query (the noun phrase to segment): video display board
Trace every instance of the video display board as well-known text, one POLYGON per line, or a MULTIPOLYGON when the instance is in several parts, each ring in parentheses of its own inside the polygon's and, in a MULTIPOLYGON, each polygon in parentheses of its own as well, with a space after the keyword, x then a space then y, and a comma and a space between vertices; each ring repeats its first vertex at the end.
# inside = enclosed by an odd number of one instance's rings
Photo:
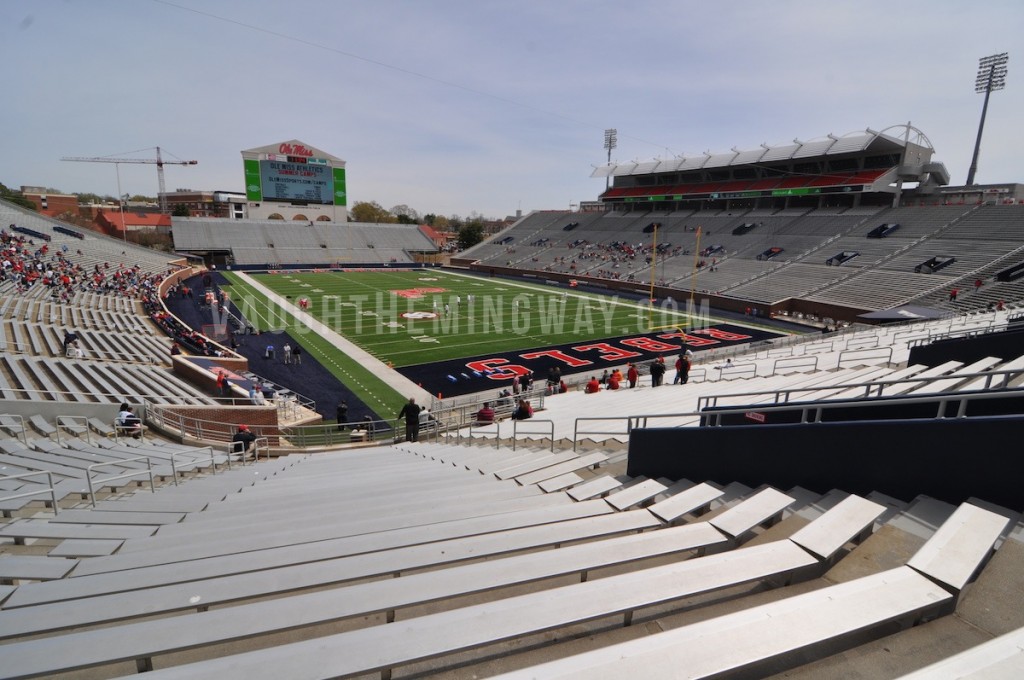
POLYGON ((244 161, 247 199, 253 201, 284 202, 302 204, 347 205, 345 169, 333 167, 324 159, 309 158, 293 156, 270 156, 265 160, 248 159, 244 161))
POLYGON ((330 166, 307 163, 306 159, 289 157, 287 161, 272 160, 260 161, 260 177, 263 197, 264 201, 301 202, 321 204, 333 204, 333 177, 330 166))

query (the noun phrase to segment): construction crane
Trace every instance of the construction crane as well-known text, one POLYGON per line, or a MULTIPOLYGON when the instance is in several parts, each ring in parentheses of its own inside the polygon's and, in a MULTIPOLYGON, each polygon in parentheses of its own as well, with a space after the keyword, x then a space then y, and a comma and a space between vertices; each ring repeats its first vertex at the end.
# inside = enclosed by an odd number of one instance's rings
MULTIPOLYGON (((62 157, 61 161, 110 163, 153 164, 157 166, 159 189, 158 197, 161 213, 165 214, 168 212, 167 208, 166 191, 163 166, 167 164, 176 165, 197 165, 199 161, 191 160, 163 161, 160 147, 155 147, 156 159, 121 158, 113 157, 62 157)), ((122 200, 119 195, 118 200, 122 200)), ((141 149, 144 151, 149 149, 141 149)))

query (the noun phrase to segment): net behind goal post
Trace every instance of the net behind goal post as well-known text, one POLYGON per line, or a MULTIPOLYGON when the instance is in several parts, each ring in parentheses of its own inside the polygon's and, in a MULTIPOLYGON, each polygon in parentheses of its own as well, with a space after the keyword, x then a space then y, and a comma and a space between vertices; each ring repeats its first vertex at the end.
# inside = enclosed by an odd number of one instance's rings
POLYGON ((207 337, 217 342, 224 342, 228 340, 229 336, 228 325, 225 323, 217 323, 215 324, 204 324, 202 327, 202 333, 207 337))

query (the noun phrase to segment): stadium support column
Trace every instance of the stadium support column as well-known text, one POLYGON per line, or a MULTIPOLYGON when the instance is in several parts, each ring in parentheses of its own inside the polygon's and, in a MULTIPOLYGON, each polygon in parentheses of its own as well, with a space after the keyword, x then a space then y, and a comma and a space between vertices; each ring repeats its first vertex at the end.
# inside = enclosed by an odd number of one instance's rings
POLYGON ((1004 89, 1007 72, 1008 53, 1004 53, 984 57, 979 60, 979 66, 975 86, 976 93, 984 93, 985 97, 970 169, 966 183, 968 186, 974 184, 981 142, 991 91, 1004 89))
POLYGON ((905 165, 909 144, 909 138, 911 126, 911 120, 906 124, 904 144, 897 176, 896 189, 892 203, 892 208, 899 208, 902 194, 903 182, 903 176, 902 169, 905 165))

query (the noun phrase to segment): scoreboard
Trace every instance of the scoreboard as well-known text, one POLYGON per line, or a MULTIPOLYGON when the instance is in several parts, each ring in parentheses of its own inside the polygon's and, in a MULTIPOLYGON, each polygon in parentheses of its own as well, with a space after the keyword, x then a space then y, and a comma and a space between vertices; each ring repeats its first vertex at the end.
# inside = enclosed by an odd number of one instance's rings
POLYGON ((283 202, 298 205, 318 204, 325 205, 346 205, 345 168, 333 167, 327 159, 290 155, 264 154, 260 159, 244 159, 247 201, 283 202))

